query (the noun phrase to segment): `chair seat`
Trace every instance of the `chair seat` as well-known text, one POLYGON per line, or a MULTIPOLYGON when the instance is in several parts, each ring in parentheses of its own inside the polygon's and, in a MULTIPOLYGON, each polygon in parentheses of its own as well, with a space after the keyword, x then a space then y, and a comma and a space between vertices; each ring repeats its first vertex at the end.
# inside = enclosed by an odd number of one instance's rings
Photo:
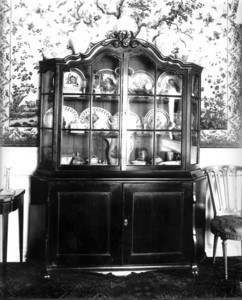
POLYGON ((223 240, 229 239, 234 240, 242 240, 242 216, 234 215, 224 215, 220 216, 216 216, 211 222, 211 232, 216 235, 217 235, 223 240))

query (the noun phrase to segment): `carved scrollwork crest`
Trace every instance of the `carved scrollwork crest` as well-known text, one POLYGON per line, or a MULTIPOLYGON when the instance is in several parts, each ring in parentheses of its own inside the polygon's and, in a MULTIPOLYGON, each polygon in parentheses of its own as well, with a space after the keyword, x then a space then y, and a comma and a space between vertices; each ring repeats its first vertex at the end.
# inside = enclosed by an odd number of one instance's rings
POLYGON ((145 47, 148 47, 148 43, 146 41, 138 39, 135 37, 132 31, 129 31, 129 32, 125 30, 126 31, 116 31, 110 34, 108 38, 102 42, 102 46, 106 46, 110 44, 112 44, 115 48, 122 47, 126 48, 129 47, 135 48, 136 47, 139 45, 141 45, 145 47))

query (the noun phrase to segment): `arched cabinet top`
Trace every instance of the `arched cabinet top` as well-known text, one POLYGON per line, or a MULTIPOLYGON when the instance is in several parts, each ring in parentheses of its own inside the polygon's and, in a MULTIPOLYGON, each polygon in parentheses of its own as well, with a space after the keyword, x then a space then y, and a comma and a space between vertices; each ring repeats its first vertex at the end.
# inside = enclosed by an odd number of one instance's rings
POLYGON ((79 63, 83 63, 95 60, 95 56, 108 53, 115 56, 121 56, 122 53, 129 52, 136 53, 140 52, 145 53, 159 63, 170 65, 173 65, 181 69, 193 69, 197 72, 201 73, 203 68, 199 65, 194 63, 189 62, 185 62, 177 58, 170 56, 165 56, 161 53, 157 47, 150 43, 144 40, 135 37, 132 31, 117 31, 119 32, 114 32, 107 38, 91 46, 89 50, 85 53, 81 53, 73 54, 67 56, 63 58, 44 59, 41 63, 42 72, 44 71, 46 63, 48 62, 48 68, 53 67, 57 64, 65 64, 70 66, 75 65, 79 63))

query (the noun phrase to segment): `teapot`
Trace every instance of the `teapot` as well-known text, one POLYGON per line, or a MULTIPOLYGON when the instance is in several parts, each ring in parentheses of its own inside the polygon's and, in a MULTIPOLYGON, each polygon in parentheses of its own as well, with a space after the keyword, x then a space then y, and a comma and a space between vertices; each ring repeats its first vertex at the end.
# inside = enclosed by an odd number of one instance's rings
MULTIPOLYGON (((90 164, 98 164, 99 160, 99 159, 96 155, 92 155, 90 159, 90 164)), ((88 162, 89 162, 89 159, 85 160, 88 162)))
POLYGON ((84 160, 80 155, 80 153, 76 152, 78 153, 74 153, 73 156, 73 158, 71 162, 71 164, 76 165, 80 165, 84 164, 84 160))

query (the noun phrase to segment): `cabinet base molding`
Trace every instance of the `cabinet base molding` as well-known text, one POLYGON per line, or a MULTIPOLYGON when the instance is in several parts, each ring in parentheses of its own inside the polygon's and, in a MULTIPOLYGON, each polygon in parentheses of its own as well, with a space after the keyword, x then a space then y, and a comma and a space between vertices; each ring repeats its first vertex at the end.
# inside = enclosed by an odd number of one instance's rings
POLYGON ((123 276, 127 275, 131 273, 137 273, 155 271, 161 270, 190 269, 192 274, 192 275, 197 276, 199 272, 199 269, 197 264, 192 264, 192 265, 188 262, 186 263, 179 264, 173 263, 173 264, 151 265, 136 265, 114 266, 110 266, 88 267, 79 267, 75 268, 67 267, 69 268, 63 267, 48 267, 44 270, 46 270, 46 277, 50 277, 52 272, 56 272, 66 270, 72 271, 91 272, 95 273, 106 274, 111 273, 118 276, 123 276))

